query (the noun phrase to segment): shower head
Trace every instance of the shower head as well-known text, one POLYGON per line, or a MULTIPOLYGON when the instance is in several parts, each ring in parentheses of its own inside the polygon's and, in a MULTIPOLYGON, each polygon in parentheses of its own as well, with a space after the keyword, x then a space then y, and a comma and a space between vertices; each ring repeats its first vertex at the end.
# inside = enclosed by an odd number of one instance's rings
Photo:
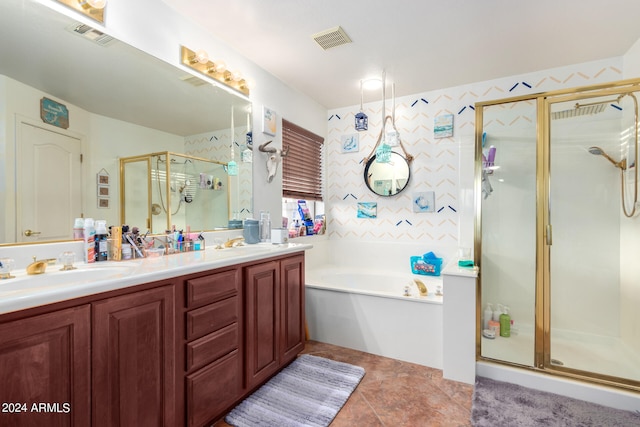
POLYGON ((591 154, 596 155, 600 155, 602 156, 610 162, 616 167, 621 169, 624 170, 626 169, 626 159, 623 158, 620 162, 617 162, 611 157, 601 148, 596 146, 593 146, 588 148, 588 152, 591 154))
POLYGON ((576 117, 586 115, 592 115, 600 113, 605 110, 607 101, 603 102, 600 102, 588 104, 581 104, 577 103, 571 108, 566 110, 553 112, 551 114, 551 119, 553 120, 576 117))

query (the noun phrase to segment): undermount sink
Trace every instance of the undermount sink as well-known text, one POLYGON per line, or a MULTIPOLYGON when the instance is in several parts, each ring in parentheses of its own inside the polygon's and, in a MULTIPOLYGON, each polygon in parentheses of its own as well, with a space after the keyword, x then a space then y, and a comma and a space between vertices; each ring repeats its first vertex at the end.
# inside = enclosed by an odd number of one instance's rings
POLYGON ((34 275, 28 275, 25 270, 17 270, 11 273, 14 278, 0 280, 0 293, 4 292, 40 288, 49 288, 69 284, 79 284, 119 278, 129 276, 137 268, 137 263, 110 263, 107 265, 102 263, 87 265, 89 264, 77 265, 76 269, 64 271, 60 270, 61 266, 58 264, 46 267, 46 273, 34 275))

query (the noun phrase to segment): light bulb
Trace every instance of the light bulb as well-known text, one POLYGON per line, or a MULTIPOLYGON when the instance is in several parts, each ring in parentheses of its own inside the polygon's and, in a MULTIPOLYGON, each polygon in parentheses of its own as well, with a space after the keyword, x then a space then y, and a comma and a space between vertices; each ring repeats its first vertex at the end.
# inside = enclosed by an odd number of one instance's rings
POLYGON ((242 78, 242 74, 238 70, 235 70, 231 71, 231 76, 234 81, 240 81, 242 78))
POLYGON ((107 1, 108 0, 86 0, 86 3, 92 7, 98 9, 104 9, 106 5, 107 1))
POLYGON ((203 49, 200 49, 195 52, 195 59, 194 57, 195 62, 197 62, 201 64, 205 64, 209 61, 209 57, 207 52, 203 49))
POLYGON ((362 89, 367 90, 374 90, 378 89, 382 87, 382 82, 380 79, 374 78, 369 78, 371 79, 366 79, 362 81, 362 89))
POLYGON ((216 72, 221 73, 223 73, 225 70, 226 72, 226 64, 224 61, 220 60, 215 62, 215 66, 214 67, 216 72))

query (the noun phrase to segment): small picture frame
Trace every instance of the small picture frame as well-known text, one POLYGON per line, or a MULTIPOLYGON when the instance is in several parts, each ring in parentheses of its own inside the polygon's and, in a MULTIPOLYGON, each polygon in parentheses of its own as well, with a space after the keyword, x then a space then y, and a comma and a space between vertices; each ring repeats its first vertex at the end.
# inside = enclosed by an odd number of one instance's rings
POLYGON ((373 219, 377 218, 377 202, 357 202, 357 218, 364 218, 373 219))
POLYGON ((432 191, 425 192, 418 192, 413 194, 412 199, 412 209, 414 213, 422 213, 435 212, 435 193, 432 191))
POLYGON ((100 198, 109 198, 110 196, 110 186, 106 185, 98 185, 97 188, 97 196, 100 198))
POLYGON ((359 134, 355 134, 343 135, 341 137, 341 149, 342 153, 350 153, 359 151, 359 134))
POLYGON ((434 138, 444 138, 453 136, 453 121, 454 117, 453 114, 447 114, 445 115, 437 116, 434 120, 434 138))
POLYGON ((97 176, 97 184, 100 185, 109 185, 110 183, 110 178, 108 174, 104 173, 98 173, 97 176))
POLYGON ((277 131, 277 115, 275 111, 263 105, 263 110, 262 131, 263 133, 271 136, 275 136, 277 131))
POLYGON ((97 207, 103 209, 108 209, 110 204, 109 201, 111 201, 107 198, 98 198, 97 201, 97 207))

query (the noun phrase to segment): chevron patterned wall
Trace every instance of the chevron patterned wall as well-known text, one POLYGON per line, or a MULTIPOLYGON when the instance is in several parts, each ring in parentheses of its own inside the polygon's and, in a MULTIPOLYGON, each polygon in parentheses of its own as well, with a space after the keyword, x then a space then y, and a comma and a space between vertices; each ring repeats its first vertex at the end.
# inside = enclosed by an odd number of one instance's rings
MULTIPOLYGON (((396 125, 405 148, 414 158, 411 167, 411 178, 407 189, 396 196, 382 197, 375 194, 366 187, 363 177, 365 163, 363 159, 370 154, 375 145, 382 123, 382 101, 364 104, 364 112, 369 118, 369 130, 360 132, 355 131, 355 116, 359 111, 359 105, 328 111, 328 134, 325 147, 325 209, 330 239, 370 240, 420 243, 425 242, 439 247, 456 248, 462 240, 467 247, 473 242, 473 185, 475 114, 474 104, 478 102, 617 80, 622 79, 622 58, 615 58, 450 88, 426 92, 396 99, 396 125), (412 198, 416 192, 435 192, 435 211, 431 213, 415 213, 412 208, 412 198), (445 114, 454 115, 454 132, 452 137, 434 138, 434 119, 445 114), (377 218, 357 218, 358 202, 377 202, 377 218), (359 151, 342 153, 342 137, 353 134, 359 134, 359 151)), ((391 99, 386 99, 387 115, 392 111, 391 99)), ((397 88, 403 82, 396 82, 397 88)))
MULTIPOLYGON (((251 217, 252 207, 252 163, 241 161, 241 153, 246 147, 246 129, 240 127, 236 127, 234 137, 235 145, 235 160, 238 165, 238 173, 237 177, 230 177, 230 184, 232 188, 238 188, 230 196, 233 209, 232 215, 240 219, 251 217)), ((185 153, 194 156, 209 159, 214 159, 223 162, 228 162, 230 159, 230 137, 229 130, 223 130, 185 137, 185 153)))

